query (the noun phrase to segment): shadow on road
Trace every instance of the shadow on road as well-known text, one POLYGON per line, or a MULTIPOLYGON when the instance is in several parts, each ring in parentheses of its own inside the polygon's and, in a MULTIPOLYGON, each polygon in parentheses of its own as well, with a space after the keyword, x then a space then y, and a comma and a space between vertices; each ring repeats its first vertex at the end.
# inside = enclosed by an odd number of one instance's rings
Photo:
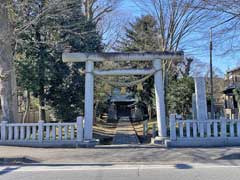
POLYGON ((187 164, 176 164, 175 167, 177 169, 192 169, 193 167, 187 164))
POLYGON ((225 155, 221 157, 216 159, 217 160, 240 160, 240 153, 233 153, 231 154, 225 155))
POLYGON ((9 167, 5 168, 1 170, 0 171, 0 176, 4 174, 6 174, 18 169, 20 168, 18 167, 9 167))
POLYGON ((0 165, 7 165, 5 164, 10 165, 8 164, 13 165, 11 164, 15 165, 17 164, 21 164, 25 163, 24 164, 39 163, 40 162, 29 157, 21 157, 5 158, 1 158, 0 156, 0 165))

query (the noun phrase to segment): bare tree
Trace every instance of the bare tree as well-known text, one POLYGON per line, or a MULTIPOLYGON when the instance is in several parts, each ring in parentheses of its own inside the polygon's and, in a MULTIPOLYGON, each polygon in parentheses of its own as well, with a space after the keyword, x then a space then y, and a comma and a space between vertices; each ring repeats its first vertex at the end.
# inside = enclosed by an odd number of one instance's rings
POLYGON ((240 1, 232 0, 202 0, 203 4, 200 6, 195 7, 197 8, 206 10, 212 14, 216 17, 209 26, 215 26, 214 30, 213 37, 215 43, 214 46, 221 50, 220 54, 223 55, 231 54, 236 52, 240 50, 239 42, 240 38, 239 34, 240 24, 240 1))
POLYGON ((83 5, 84 13, 87 18, 93 20, 91 21, 95 21, 97 23, 102 20, 104 16, 111 12, 116 8, 117 2, 116 0, 84 0, 82 1, 83 5))
POLYGON ((228 14, 232 16, 239 16, 240 12, 240 2, 237 0, 202 0, 203 4, 204 2, 204 6, 199 6, 202 7, 204 9, 205 9, 217 12, 222 13, 228 14))
POLYGON ((98 30, 101 35, 103 39, 104 45, 104 50, 107 51, 112 50, 112 48, 115 44, 120 35, 123 31, 123 24, 127 22, 127 19, 123 11, 118 9, 118 6, 119 8, 121 2, 117 0, 84 0, 82 1, 83 7, 83 11, 86 17, 90 20, 96 23, 98 30))
POLYGON ((202 3, 197 0, 167 0, 169 1, 161 0, 150 0, 148 3, 142 0, 138 0, 137 6, 139 6, 148 13, 149 13, 155 17, 158 23, 159 27, 159 41, 159 45, 163 51, 175 51, 179 50, 182 41, 193 31, 197 28, 199 28, 201 22, 206 16, 205 12, 200 9, 191 8, 194 6, 202 6, 202 3))
MULTIPOLYGON (((147 13, 155 17, 158 23, 159 28, 158 33, 158 37, 160 49, 163 51, 175 51, 180 50, 183 45, 184 45, 185 41, 189 35, 198 29, 203 24, 201 24, 206 17, 206 13, 201 9, 193 8, 191 7, 198 6, 204 6, 199 0, 167 0, 169 1, 161 0, 151 0, 147 2, 142 0, 138 0, 137 5, 141 8, 147 13)), ((178 62, 168 61, 164 61, 163 68, 164 74, 165 86, 167 84, 166 79, 167 81, 167 72, 172 68, 176 66, 178 62)), ((177 70, 175 67, 173 71, 177 70)))
MULTIPOLYGON (((156 18, 158 25, 158 34, 159 46, 162 51, 176 51, 181 50, 181 47, 183 47, 186 39, 190 36, 189 35, 201 27, 203 20, 207 17, 206 13, 203 9, 199 8, 192 8, 196 6, 202 6, 203 8, 203 3, 198 0, 151 0, 147 1, 141 0, 137 0, 136 5, 140 7, 142 10, 156 18)), ((163 69, 164 87, 166 91, 168 80, 171 79, 170 76, 174 76, 179 70, 178 66, 179 62, 173 61, 169 61, 163 60, 163 69)), ((165 100, 166 98, 166 93, 165 94, 165 100)))

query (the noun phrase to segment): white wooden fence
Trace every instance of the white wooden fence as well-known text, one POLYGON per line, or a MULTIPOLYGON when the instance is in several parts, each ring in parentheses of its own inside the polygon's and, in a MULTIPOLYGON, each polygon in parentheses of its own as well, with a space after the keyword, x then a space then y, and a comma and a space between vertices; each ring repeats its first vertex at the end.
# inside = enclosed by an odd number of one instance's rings
POLYGON ((44 123, 44 121, 40 121, 37 123, 9 124, 5 121, 1 122, 0 127, 0 145, 21 145, 25 146, 27 145, 32 146, 36 145, 41 146, 67 145, 65 144, 72 145, 80 144, 84 142, 83 133, 83 117, 78 117, 76 122, 72 123, 44 123))
POLYGON ((192 120, 177 120, 175 115, 170 115, 170 141, 166 142, 168 146, 210 146, 208 147, 215 146, 223 146, 236 145, 240 145, 240 120, 230 120, 223 118, 218 119, 220 120, 206 120, 202 121, 192 120))

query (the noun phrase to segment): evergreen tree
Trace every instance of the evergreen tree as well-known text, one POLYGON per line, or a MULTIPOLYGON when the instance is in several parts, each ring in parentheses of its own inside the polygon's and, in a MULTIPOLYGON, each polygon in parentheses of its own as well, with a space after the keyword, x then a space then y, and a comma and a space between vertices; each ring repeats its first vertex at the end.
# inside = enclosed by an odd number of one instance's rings
MULTIPOLYGON (((79 72, 79 68, 83 68, 84 64, 80 63, 68 64, 62 62, 61 56, 65 47, 71 48, 71 52, 88 52, 99 51, 102 49, 101 44, 101 38, 96 30, 96 25, 90 21, 83 15, 80 0, 70 0, 62 2, 54 9, 49 9, 47 13, 42 15, 40 20, 19 36, 20 43, 18 50, 19 56, 17 64, 17 71, 19 76, 18 80, 19 84, 22 88, 32 92, 35 96, 39 98, 40 107, 45 107, 45 102, 53 108, 56 116, 59 120, 68 121, 73 121, 82 112, 83 106, 84 76, 79 72)), ((38 0, 27 2, 27 7, 25 11, 29 12, 35 16, 37 16, 49 6, 48 2, 38 0)), ((41 109, 40 117, 43 121, 45 119, 44 109, 41 109)))
POLYGON ((136 19, 137 20, 133 23, 129 23, 130 27, 125 28, 126 34, 123 38, 119 40, 116 49, 122 51, 152 51, 156 51, 160 49, 159 46, 158 38, 157 33, 157 24, 154 18, 155 17, 149 16, 151 15, 147 15, 136 19))
MULTIPOLYGON (((79 72, 79 69, 85 69, 85 63, 64 64, 61 59, 62 50, 56 52, 55 61, 53 64, 50 77, 50 85, 47 90, 47 100, 49 104, 54 108, 56 116, 61 119, 65 121, 75 121, 76 117, 81 113, 83 113, 84 99, 84 75, 79 72)), ((60 42, 61 46, 67 46, 71 48, 71 52, 98 52, 102 50, 101 42, 101 38, 96 30, 96 24, 90 21, 82 14, 80 5, 81 5, 79 1, 74 1, 76 2, 70 5, 73 7, 70 13, 64 18, 59 21, 61 25, 59 38, 60 38, 62 42, 60 42)))
POLYGON ((168 86, 167 99, 167 103, 168 109, 170 113, 176 113, 181 114, 186 117, 187 116, 190 114, 191 114, 190 111, 192 103, 192 95, 194 92, 194 81, 192 77, 186 76, 171 81, 168 86))
POLYGON ((50 22, 49 18, 52 14, 54 10, 50 11, 46 14, 43 13, 48 6, 50 6, 48 0, 35 0, 33 1, 26 1, 22 4, 18 4, 21 6, 16 6, 16 26, 22 27, 21 26, 22 21, 27 24, 41 15, 41 17, 33 24, 29 24, 29 27, 24 31, 18 34, 17 39, 18 44, 17 49, 18 56, 17 57, 16 67, 18 75, 18 85, 29 92, 33 92, 35 96, 39 98, 39 119, 44 120, 46 119, 45 110, 45 87, 47 84, 46 70, 48 61, 51 57, 51 46, 48 44, 51 40, 51 33, 49 32, 50 26, 50 22), (22 11, 17 10, 21 7, 22 11))

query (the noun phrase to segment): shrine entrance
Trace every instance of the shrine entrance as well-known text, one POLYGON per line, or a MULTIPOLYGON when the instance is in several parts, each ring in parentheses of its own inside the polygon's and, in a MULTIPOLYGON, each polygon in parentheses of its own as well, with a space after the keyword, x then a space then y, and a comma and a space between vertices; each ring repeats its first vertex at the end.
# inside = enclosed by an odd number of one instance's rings
MULTIPOLYGON (((162 74, 162 60, 176 60, 183 59, 183 52, 154 52, 140 53, 134 52, 136 53, 63 53, 63 62, 86 62, 85 75, 85 101, 84 120, 85 118, 84 127, 84 140, 92 140, 93 136, 93 132, 94 94, 94 76, 120 76, 139 75, 154 76, 154 83, 156 102, 156 109, 158 132, 158 136, 161 138, 165 138, 167 135, 165 108, 164 99, 164 92, 162 74), (117 62, 125 61, 129 62, 133 61, 137 61, 141 62, 145 61, 152 62, 152 67, 147 69, 124 69, 104 70, 100 70, 94 69, 94 62, 104 62, 106 61, 119 61, 117 62)), ((123 111, 123 105, 119 104, 117 107, 120 113, 128 113, 128 110, 123 111)))
POLYGON ((131 118, 131 107, 129 107, 129 103, 123 102, 119 102, 121 103, 118 103, 116 110, 117 108, 117 117, 118 119, 123 116, 125 116, 131 118))

